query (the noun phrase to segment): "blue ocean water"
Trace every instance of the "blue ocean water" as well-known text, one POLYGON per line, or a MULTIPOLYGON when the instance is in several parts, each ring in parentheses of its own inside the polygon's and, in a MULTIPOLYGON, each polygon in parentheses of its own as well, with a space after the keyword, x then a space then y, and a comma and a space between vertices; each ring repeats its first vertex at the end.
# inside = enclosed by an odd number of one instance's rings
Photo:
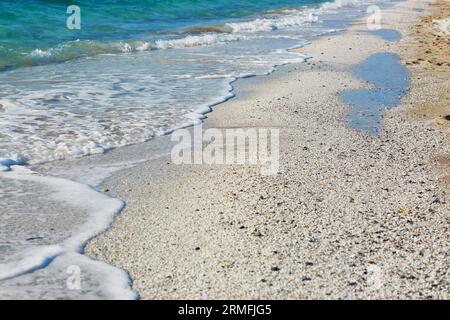
POLYGON ((407 69, 400 63, 400 59, 398 55, 391 53, 376 53, 354 68, 353 72, 355 76, 371 84, 374 88, 366 89, 356 89, 343 91, 341 94, 342 99, 350 105, 350 111, 347 117, 350 126, 356 129, 366 131, 373 134, 379 133, 382 127, 382 113, 384 109, 389 109, 398 105, 405 94, 409 86, 409 74, 407 69))
POLYGON ((6 68, 30 65, 53 61, 62 61, 82 56, 104 53, 120 52, 120 46, 115 46, 116 41, 149 41, 164 38, 176 38, 177 34, 193 26, 212 26, 253 17, 276 10, 298 8, 304 5, 315 5, 325 2, 324 0, 262 0, 258 1, 246 0, 198 0, 194 1, 190 0, 103 0, 99 1, 91 0, 66 1, 48 0, 1 0, 0 5, 0 68, 6 68), (69 15, 66 11, 69 5, 78 5, 81 10, 81 30, 71 30, 66 27, 66 21, 69 15), (46 58, 31 54, 35 50, 45 51, 54 48, 55 56, 46 58), (82 41, 95 41, 94 45, 82 41))

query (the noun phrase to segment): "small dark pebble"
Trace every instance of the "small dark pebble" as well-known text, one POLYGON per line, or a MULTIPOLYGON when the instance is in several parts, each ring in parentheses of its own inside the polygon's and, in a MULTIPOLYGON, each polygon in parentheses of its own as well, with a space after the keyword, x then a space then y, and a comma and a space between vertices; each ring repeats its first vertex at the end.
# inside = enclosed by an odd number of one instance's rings
POLYGON ((303 282, 307 281, 311 281, 311 278, 306 276, 305 275, 302 279, 302 281, 305 281, 303 282))
POLYGON ((270 269, 273 271, 280 271, 280 268, 276 266, 275 266, 270 269))
POLYGON ((195 250, 198 251, 200 250, 200 247, 196 247, 195 250))
POLYGON ((262 237, 263 236, 261 232, 259 231, 257 231, 253 233, 254 235, 258 237, 262 237))

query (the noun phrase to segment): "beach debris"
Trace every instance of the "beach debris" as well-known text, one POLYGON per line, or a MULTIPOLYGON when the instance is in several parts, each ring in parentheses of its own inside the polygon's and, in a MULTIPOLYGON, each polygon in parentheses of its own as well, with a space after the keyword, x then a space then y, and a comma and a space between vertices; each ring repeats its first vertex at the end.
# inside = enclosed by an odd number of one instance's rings
POLYGON ((303 276, 302 279, 303 282, 309 281, 313 280, 311 278, 307 276, 303 276))
POLYGON ((273 266, 272 268, 271 266, 271 271, 277 272, 281 270, 280 269, 278 266, 273 266))
POLYGON ((35 236, 37 237, 31 237, 26 239, 26 241, 43 240, 42 239, 44 238, 40 236, 35 236))

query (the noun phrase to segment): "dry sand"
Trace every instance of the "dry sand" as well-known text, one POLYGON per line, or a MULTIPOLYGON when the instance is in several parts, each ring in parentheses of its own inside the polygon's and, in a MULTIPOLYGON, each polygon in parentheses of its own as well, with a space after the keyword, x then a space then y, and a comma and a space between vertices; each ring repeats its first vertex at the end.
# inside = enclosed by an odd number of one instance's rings
POLYGON ((449 295, 449 186, 445 182, 448 175, 449 135, 446 123, 437 121, 447 116, 450 67, 436 62, 447 61, 448 40, 437 37, 430 27, 429 9, 424 1, 410 0, 382 13, 385 27, 397 30, 404 36, 400 42, 388 42, 363 30, 364 23, 355 23, 348 32, 319 39, 301 50, 314 56, 307 65, 281 68, 271 76, 240 81, 237 86, 239 97, 217 107, 208 117, 205 125, 218 128, 239 127, 280 127, 280 172, 275 176, 262 176, 256 166, 173 165, 169 158, 158 159, 121 172, 105 182, 110 194, 125 200, 128 205, 110 230, 91 241, 87 248, 87 254, 128 270, 142 299, 250 298, 283 299, 417 298, 447 299, 449 295), (384 130, 377 136, 349 129, 344 118, 349 108, 338 98, 342 89, 366 87, 348 69, 374 53, 384 51, 398 53, 411 70, 411 90, 399 106, 384 113, 384 130), (425 53, 426 47, 432 47, 432 57, 425 53), (415 63, 419 58, 433 62, 415 63), (416 8, 427 8, 421 14, 416 8))
MULTIPOLYGON (((450 17, 450 1, 439 1, 431 6, 433 10, 432 14, 424 16, 416 23, 410 27, 411 39, 401 50, 403 56, 414 77, 412 89, 412 93, 418 92, 421 96, 413 99, 413 115, 419 120, 437 124, 440 130, 450 135, 450 92, 449 88, 450 76, 450 36, 441 32, 437 27, 435 22, 442 19, 450 17), (433 87, 429 85, 429 82, 433 83, 433 87)), ((437 163, 443 166, 448 173, 443 179, 450 184, 450 154, 444 151, 435 159, 437 163)))

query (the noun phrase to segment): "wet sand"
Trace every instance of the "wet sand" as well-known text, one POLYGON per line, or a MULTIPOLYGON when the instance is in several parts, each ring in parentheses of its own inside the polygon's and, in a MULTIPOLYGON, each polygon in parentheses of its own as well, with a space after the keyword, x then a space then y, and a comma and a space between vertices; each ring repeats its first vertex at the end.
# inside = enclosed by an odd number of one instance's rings
POLYGON ((215 129, 259 127, 280 128, 280 172, 273 176, 262 176, 258 167, 234 165, 174 165, 169 157, 152 161, 118 173, 103 183, 109 194, 125 200, 127 206, 111 229, 91 241, 86 250, 89 255, 127 270, 133 279, 133 286, 142 299, 315 299, 389 298, 449 299, 449 213, 448 156, 450 152, 448 124, 442 120, 447 115, 450 67, 437 63, 448 58, 448 41, 438 37, 430 26, 430 14, 438 15, 436 6, 429 8, 425 1, 409 0, 383 12, 383 28, 396 30, 403 36, 399 41, 390 41, 366 31, 364 21, 355 23, 347 32, 322 38, 299 50, 314 57, 306 64, 281 68, 270 76, 239 81, 236 85, 237 98, 220 105, 208 116, 205 125, 215 129), (395 53, 411 73, 410 88, 397 107, 382 112, 382 127, 378 135, 352 129, 346 120, 350 109, 340 98, 344 90, 370 88, 368 84, 354 76, 351 69, 379 51, 395 53), (434 50, 428 57, 427 46, 434 50), (418 59, 434 61, 427 64, 418 59))

